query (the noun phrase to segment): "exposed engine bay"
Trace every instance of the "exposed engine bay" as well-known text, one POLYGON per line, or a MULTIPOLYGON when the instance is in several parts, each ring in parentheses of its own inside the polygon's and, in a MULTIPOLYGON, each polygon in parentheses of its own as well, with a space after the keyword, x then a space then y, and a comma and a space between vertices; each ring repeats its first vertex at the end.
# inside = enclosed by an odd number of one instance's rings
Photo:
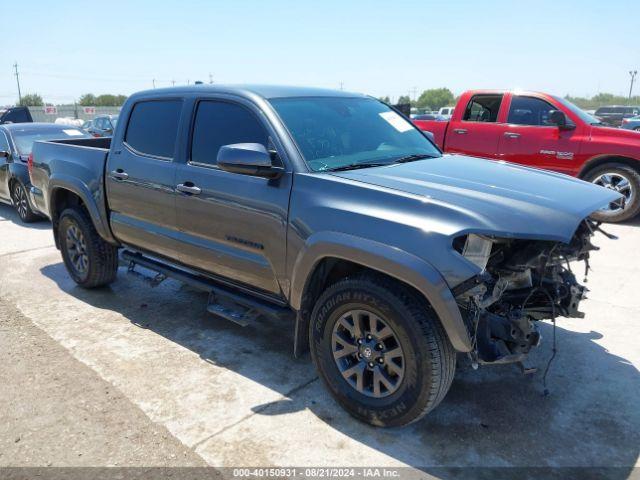
POLYGON ((585 265, 585 282, 589 267, 590 251, 599 249, 591 243, 591 238, 597 230, 612 238, 616 238, 601 231, 599 223, 586 219, 580 225, 569 244, 551 241, 507 239, 472 234, 457 238, 453 246, 466 258, 484 270, 480 273, 452 289, 472 336, 473 347, 471 358, 475 367, 479 364, 522 362, 532 348, 539 344, 541 338, 536 325, 537 321, 547 319, 555 320, 558 316, 582 318, 584 314, 577 309, 587 290, 578 282, 569 262, 583 261, 585 265))

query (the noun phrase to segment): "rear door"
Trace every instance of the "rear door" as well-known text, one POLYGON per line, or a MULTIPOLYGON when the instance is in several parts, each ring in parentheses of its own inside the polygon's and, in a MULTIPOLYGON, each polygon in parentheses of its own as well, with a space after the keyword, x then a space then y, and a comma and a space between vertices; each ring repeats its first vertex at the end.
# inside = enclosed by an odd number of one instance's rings
POLYGON ((505 126, 500 123, 500 113, 504 95, 500 93, 484 93, 473 95, 470 99, 461 115, 455 115, 449 123, 445 144, 447 153, 456 153, 493 159, 497 158, 499 142, 505 126))
POLYGON ((119 137, 112 140, 112 148, 107 161, 106 186, 112 231, 120 241, 140 249, 174 259, 179 257, 179 248, 175 210, 175 183, 176 165, 173 161, 176 154, 178 131, 183 103, 181 98, 142 100, 135 104, 131 111, 126 128, 119 131, 119 137))
POLYGON ((514 95, 510 98, 506 128, 500 139, 499 154, 499 159, 507 161, 569 174, 576 170, 576 157, 579 153, 582 134, 579 127, 569 130, 562 130, 549 122, 550 112, 559 109, 544 99, 530 95, 514 95))
POLYGON ((260 143, 274 152, 274 161, 283 162, 275 153, 277 138, 259 110, 250 103, 219 98, 195 100, 190 144, 187 148, 186 161, 178 166, 175 185, 190 187, 195 193, 177 193, 176 202, 178 224, 183 236, 181 259, 184 264, 254 288, 276 296, 281 294, 280 281, 285 275, 286 231, 289 199, 292 182, 291 170, 284 165, 287 173, 275 180, 224 171, 217 167, 217 155, 221 146, 238 143, 260 143))

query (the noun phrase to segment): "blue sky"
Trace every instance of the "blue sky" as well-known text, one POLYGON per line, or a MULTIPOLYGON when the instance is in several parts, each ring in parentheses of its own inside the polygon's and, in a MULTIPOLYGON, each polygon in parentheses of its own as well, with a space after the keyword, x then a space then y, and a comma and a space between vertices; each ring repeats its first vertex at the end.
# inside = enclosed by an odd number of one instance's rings
POLYGON ((239 0, 231 1, 122 1, 24 0, 2 2, 3 36, 0 46, 0 105, 12 103, 18 97, 12 67, 14 60, 20 65, 22 93, 36 92, 52 103, 72 101, 85 92, 127 94, 152 87, 153 78, 157 86, 168 86, 212 78, 215 83, 271 83, 339 88, 371 94, 396 96, 446 85, 457 94, 468 88, 521 88, 542 90, 557 94, 591 95, 601 91, 628 94, 630 68, 640 70, 640 2, 636 0, 584 1, 430 1, 324 0, 320 2, 239 0))

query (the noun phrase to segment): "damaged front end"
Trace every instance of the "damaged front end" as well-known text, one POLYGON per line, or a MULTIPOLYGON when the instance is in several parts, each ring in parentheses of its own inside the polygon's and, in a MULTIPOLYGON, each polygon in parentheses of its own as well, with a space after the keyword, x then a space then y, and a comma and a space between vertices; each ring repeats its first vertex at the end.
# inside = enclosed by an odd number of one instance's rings
POLYGON ((585 281, 589 268, 589 253, 599 248, 591 244, 591 236, 600 229, 599 224, 587 219, 580 224, 569 243, 548 241, 497 238, 481 235, 471 234, 456 238, 453 246, 459 253, 482 269, 481 273, 458 285, 452 290, 471 333, 473 347, 471 357, 474 367, 478 364, 523 362, 531 349, 539 344, 541 338, 536 325, 537 321, 545 319, 555 320, 557 316, 572 317, 584 317, 578 308, 587 290, 577 281, 569 262, 583 261, 585 265, 585 281))

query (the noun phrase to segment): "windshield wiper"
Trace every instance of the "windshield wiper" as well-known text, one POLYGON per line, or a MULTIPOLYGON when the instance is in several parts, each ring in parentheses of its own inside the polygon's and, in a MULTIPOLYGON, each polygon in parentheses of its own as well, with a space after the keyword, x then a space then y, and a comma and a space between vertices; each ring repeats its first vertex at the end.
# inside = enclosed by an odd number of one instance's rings
POLYGON ((411 154, 413 155, 408 155, 400 158, 394 161, 393 163, 406 163, 425 159, 430 158, 437 158, 436 156, 427 154, 411 154))
POLYGON ((366 168, 377 167, 390 165, 390 162, 369 162, 367 163, 354 163, 332 168, 321 171, 326 172, 332 172, 354 170, 366 168))

